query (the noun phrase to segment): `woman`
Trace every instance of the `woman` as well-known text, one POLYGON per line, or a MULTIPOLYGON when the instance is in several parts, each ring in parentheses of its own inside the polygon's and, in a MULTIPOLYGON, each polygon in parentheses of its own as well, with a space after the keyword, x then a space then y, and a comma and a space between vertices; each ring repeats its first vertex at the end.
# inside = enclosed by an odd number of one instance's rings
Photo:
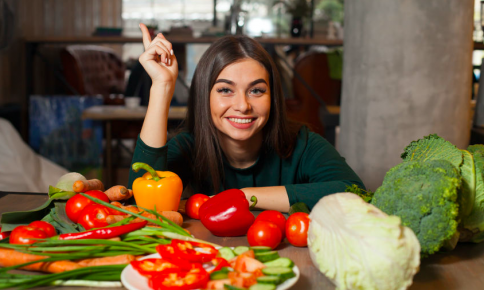
MULTIPOLYGON (((176 59, 171 44, 159 33, 152 41, 145 25, 141 24, 145 52, 140 56, 139 60, 153 81, 148 109, 133 158, 133 162, 146 162, 158 170, 168 170, 177 173, 185 185, 191 187, 192 192, 212 195, 230 188, 240 188, 248 199, 254 194, 258 199, 257 208, 287 212, 292 204, 302 201, 312 208, 319 199, 327 194, 345 191, 347 185, 356 184, 363 188, 362 182, 333 147, 322 137, 286 119, 284 103, 278 71, 267 52, 253 39, 243 36, 226 36, 213 43, 202 57, 195 72, 190 91, 187 117, 184 124, 184 131, 167 142, 167 116, 178 72, 176 59)), ((129 185, 142 174, 131 171, 129 185)))

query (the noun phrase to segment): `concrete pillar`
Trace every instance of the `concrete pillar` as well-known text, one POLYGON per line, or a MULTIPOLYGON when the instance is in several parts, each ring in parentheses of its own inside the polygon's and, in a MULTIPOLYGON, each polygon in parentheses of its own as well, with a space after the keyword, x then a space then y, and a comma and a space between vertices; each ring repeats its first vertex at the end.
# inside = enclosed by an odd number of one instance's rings
POLYGON ((400 155, 410 142, 432 133, 436 133, 460 148, 467 148, 470 132, 470 111, 472 60, 473 0, 351 0, 345 2, 344 68, 341 116, 340 122, 341 130, 338 143, 339 151, 362 179, 367 187, 374 190, 381 185, 385 173, 392 167, 401 162, 400 155))

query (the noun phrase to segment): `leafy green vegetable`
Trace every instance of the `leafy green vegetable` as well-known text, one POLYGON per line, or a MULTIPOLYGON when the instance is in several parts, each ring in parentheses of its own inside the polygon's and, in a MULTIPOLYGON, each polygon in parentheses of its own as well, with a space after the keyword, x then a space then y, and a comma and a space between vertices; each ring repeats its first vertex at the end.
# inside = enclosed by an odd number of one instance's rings
POLYGON ((404 162, 391 169, 385 176, 382 186, 377 189, 371 203, 387 214, 399 216, 402 220, 403 225, 410 227, 416 234, 420 243, 422 254, 431 254, 436 252, 450 239, 455 235, 457 228, 458 209, 457 198, 458 192, 461 186, 461 179, 459 171, 450 162, 443 160, 430 160, 428 161, 412 161, 404 162))
POLYGON ((59 188, 53 187, 54 186, 49 186, 48 196, 52 199, 62 199, 66 200, 70 198, 76 194, 74 191, 65 191, 59 188))
POLYGON ((315 266, 335 284, 337 289, 383 289, 390 290, 405 289, 412 283, 412 279, 418 270, 420 262, 420 246, 416 236, 412 230, 403 226, 400 218, 396 216, 389 216, 371 204, 365 202, 359 197, 352 193, 338 193, 323 197, 314 207, 309 216, 311 220, 308 231, 308 245, 310 256, 315 266))
POLYGON ((474 206, 475 197, 476 193, 476 169, 473 155, 467 150, 462 150, 464 160, 461 168, 462 182, 462 186, 460 194, 458 195, 459 211, 459 220, 462 220, 470 214, 474 206))
POLYGON ((463 161, 462 153, 456 146, 435 134, 430 135, 416 141, 412 141, 404 150, 404 153, 401 154, 401 158, 405 161, 415 161, 438 160, 446 160, 448 161, 457 168, 461 168, 460 167, 463 161))
POLYGON ((461 226, 468 231, 463 233, 460 241, 470 241, 478 243, 484 241, 484 145, 472 145, 467 148, 473 155, 475 161, 476 183, 475 197, 473 201, 473 206, 472 210, 467 217, 464 218, 461 226))
POLYGON ((361 197, 364 201, 369 203, 372 199, 374 194, 375 193, 370 190, 366 190, 359 187, 355 184, 350 185, 352 186, 347 186, 345 191, 348 192, 350 192, 356 194, 361 197))

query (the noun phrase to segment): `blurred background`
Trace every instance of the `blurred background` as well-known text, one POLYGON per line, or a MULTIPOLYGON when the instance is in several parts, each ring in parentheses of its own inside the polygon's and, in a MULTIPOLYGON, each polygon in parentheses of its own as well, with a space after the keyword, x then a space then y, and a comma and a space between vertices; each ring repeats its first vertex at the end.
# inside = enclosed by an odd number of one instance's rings
POLYGON ((399 155, 408 142, 436 132, 461 148, 471 143, 483 143, 478 99, 481 63, 484 55, 482 4, 480 0, 407 1, 347 0, 107 0, 0 0, 0 117, 10 122, 15 130, 35 153, 66 169, 102 179, 109 184, 125 184, 135 142, 141 126, 148 99, 150 81, 137 60, 143 49, 138 23, 145 23, 153 33, 162 32, 173 44, 179 63, 180 72, 172 105, 170 127, 173 131, 183 119, 190 83, 199 58, 214 39, 229 34, 246 34, 260 42, 275 60, 281 72, 289 117, 304 123, 330 141, 348 161, 370 188, 378 187, 387 169, 398 163, 399 155))

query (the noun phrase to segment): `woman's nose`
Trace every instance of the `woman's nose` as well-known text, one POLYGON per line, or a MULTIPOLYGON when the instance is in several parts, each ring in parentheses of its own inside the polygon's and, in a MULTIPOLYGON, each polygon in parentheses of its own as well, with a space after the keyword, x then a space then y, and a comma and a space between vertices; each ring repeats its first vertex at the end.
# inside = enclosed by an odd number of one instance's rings
POLYGON ((246 96, 245 92, 243 93, 239 93, 234 99, 235 103, 234 104, 234 109, 243 113, 247 112, 251 110, 251 106, 249 101, 248 96, 246 96))

